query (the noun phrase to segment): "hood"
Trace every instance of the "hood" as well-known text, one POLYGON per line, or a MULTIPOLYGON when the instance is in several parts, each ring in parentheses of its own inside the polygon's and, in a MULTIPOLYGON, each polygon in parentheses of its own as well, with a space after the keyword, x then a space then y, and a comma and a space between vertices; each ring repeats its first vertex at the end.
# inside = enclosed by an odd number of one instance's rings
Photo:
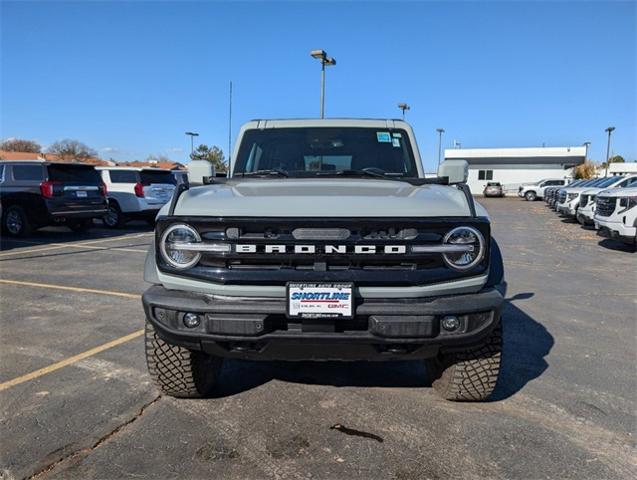
POLYGON ((565 188, 562 189, 569 193, 580 193, 595 187, 575 187, 567 188, 569 187, 565 188))
POLYGON ((452 186, 435 185, 413 186, 406 182, 378 179, 306 179, 290 178, 286 179, 232 179, 224 183, 191 188, 181 195, 175 209, 175 215, 192 216, 280 217, 405 217, 470 216, 470 210, 463 192, 452 186))
POLYGON ((637 187, 630 187, 626 188, 612 188, 608 189, 608 188, 598 192, 597 196, 608 197, 624 197, 637 196, 637 187))

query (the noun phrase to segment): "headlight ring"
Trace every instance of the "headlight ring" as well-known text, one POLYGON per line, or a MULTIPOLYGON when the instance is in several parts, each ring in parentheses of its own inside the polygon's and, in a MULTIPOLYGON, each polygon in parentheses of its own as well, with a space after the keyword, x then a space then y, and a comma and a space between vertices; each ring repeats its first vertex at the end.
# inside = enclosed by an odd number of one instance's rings
POLYGON ((485 241, 483 236, 480 231, 472 227, 465 226, 462 226, 451 229, 443 239, 443 245, 470 245, 474 246, 474 250, 460 253, 443 253, 443 258, 445 262, 450 268, 460 271, 466 271, 476 266, 484 258, 485 248, 485 241))
POLYGON ((197 264, 201 257, 201 253, 197 252, 181 250, 172 250, 169 244, 177 242, 184 242, 188 243, 201 242, 201 238, 198 232, 192 227, 186 224, 176 224, 169 227, 163 232, 159 245, 162 258, 172 267, 178 269, 187 269, 197 264))

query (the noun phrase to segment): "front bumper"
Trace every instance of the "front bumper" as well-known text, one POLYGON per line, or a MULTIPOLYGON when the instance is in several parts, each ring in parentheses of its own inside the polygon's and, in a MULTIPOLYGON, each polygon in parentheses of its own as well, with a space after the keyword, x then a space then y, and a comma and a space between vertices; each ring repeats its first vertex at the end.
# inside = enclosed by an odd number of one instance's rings
POLYGON ((598 235, 607 238, 616 239, 631 244, 637 244, 637 227, 625 225, 621 222, 612 222, 600 220, 598 216, 595 220, 595 227, 598 231, 598 235))
POLYGON ((557 210, 560 214, 573 217, 576 215, 577 211, 577 207, 572 204, 573 203, 566 203, 557 205, 557 210))
POLYGON ((168 343, 225 357, 261 360, 391 360, 420 359, 434 356, 442 349, 464 348, 479 343, 500 322, 500 312, 506 287, 504 283, 496 288, 486 288, 478 293, 446 296, 426 299, 357 299, 354 319, 290 319, 285 316, 286 302, 281 298, 240 298, 220 297, 167 289, 157 285, 150 288, 144 293, 142 300, 146 316, 157 332, 168 343), (457 316, 461 326, 453 331, 447 331, 440 325, 444 316, 457 316), (196 328, 185 328, 183 318, 188 311, 199 315, 201 322, 196 328))
POLYGON ((579 208, 577 212, 577 218, 580 223, 587 225, 593 224, 594 210, 590 207, 585 207, 583 208, 579 208))

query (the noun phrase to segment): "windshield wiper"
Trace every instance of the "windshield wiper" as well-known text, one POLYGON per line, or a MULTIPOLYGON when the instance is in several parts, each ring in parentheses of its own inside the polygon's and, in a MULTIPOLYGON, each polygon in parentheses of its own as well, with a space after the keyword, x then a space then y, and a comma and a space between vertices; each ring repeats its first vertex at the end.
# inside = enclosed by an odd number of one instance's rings
POLYGON ((348 169, 331 172, 333 175, 344 176, 367 176, 377 178, 387 178, 386 173, 380 169, 372 168, 365 168, 360 170, 352 169, 348 169))
POLYGON ((278 168, 273 169, 269 169, 259 170, 248 172, 241 172, 241 177, 250 176, 263 176, 276 175, 284 177, 289 177, 289 173, 285 170, 278 168))

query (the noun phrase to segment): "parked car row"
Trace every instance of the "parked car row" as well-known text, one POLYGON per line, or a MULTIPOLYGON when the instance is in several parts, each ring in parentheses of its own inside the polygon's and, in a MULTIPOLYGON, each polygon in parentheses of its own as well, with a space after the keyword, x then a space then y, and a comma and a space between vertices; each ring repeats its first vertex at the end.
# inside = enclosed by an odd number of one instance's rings
POLYGON ((629 244, 636 245, 637 231, 637 174, 622 176, 614 176, 585 180, 577 180, 563 187, 552 187, 544 190, 544 199, 548 206, 563 216, 575 219, 584 226, 594 226, 601 236, 617 239, 629 244))
POLYGON ((170 200, 177 181, 176 175, 172 171, 152 168, 100 167, 75 163, 60 163, 44 161, 2 161, 0 165, 0 203, 2 226, 2 233, 11 236, 25 236, 35 229, 51 225, 65 225, 75 232, 85 231, 92 225, 94 219, 101 219, 108 228, 117 228, 132 219, 143 219, 152 224, 159 209, 170 200))

